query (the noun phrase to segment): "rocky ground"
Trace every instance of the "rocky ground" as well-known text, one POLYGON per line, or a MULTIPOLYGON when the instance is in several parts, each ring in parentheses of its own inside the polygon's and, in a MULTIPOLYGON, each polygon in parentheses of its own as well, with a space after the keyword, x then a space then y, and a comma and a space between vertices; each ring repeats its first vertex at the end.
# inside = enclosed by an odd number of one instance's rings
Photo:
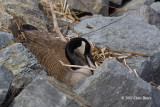
MULTIPOLYGON (((159 89, 160 83, 160 4, 159 0, 85 0, 88 7, 88 9, 83 5, 83 0, 67 0, 71 10, 77 10, 85 12, 79 24, 71 23, 70 24, 78 34, 94 44, 98 47, 109 47, 113 50, 131 52, 145 54, 150 54, 153 56, 134 56, 126 58, 126 62, 129 67, 136 70, 138 76, 121 63, 110 58, 106 58, 104 62, 96 69, 94 75, 78 82, 78 84, 71 90, 65 85, 59 82, 52 77, 47 76, 45 67, 41 66, 34 55, 20 43, 15 42, 16 36, 16 32, 13 20, 15 19, 22 24, 30 24, 36 26, 41 31, 49 32, 53 27, 52 20, 45 15, 42 7, 45 0, 0 0, 0 75, 0 107, 82 107, 152 107, 160 107, 160 93, 159 89), (92 16, 85 16, 86 14, 92 16), (86 27, 87 24, 90 28, 86 27)), ((58 18, 59 25, 62 26, 67 23, 58 18)), ((71 34, 73 30, 69 30, 68 34, 71 34)))

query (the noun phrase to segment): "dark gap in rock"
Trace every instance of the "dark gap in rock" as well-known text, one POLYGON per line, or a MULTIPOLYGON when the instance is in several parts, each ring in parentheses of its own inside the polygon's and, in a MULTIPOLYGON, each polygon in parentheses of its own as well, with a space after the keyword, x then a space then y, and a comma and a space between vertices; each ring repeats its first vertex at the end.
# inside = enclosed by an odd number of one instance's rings
POLYGON ((160 1, 160 0, 155 0, 155 2, 160 1))
POLYGON ((155 70, 151 70, 146 72, 142 72, 142 75, 140 76, 141 78, 149 83, 149 82, 153 82, 156 86, 159 86, 160 84, 160 67, 159 67, 155 70))
POLYGON ((109 10, 108 8, 109 15, 110 15, 114 13, 117 7, 117 5, 111 2, 109 2, 109 10))
POLYGON ((133 1, 131 0, 122 0, 122 4, 128 3, 129 1, 133 1))
POLYGON ((86 16, 92 16, 92 13, 88 12, 84 12, 77 10, 74 9, 70 11, 74 12, 79 13, 75 15, 79 18, 86 16))
POLYGON ((129 2, 133 0, 122 0, 122 4, 119 6, 117 7, 119 8, 123 7, 125 5, 129 2))
POLYGON ((19 95, 19 94, 24 88, 24 83, 23 85, 15 86, 17 87, 12 86, 8 92, 7 96, 5 100, 2 104, 2 107, 9 107, 9 106, 15 97, 19 95))

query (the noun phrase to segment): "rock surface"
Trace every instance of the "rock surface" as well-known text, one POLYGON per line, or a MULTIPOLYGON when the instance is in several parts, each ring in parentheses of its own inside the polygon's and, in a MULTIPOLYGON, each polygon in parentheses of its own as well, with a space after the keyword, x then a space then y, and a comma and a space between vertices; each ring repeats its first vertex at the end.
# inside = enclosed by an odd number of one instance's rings
POLYGON ((156 84, 158 87, 160 84, 160 77, 159 79, 160 75, 160 52, 159 52, 157 53, 156 53, 148 60, 144 62, 143 63, 142 68, 142 72, 141 79, 142 77, 145 81, 149 82, 152 82, 156 84))
POLYGON ((96 70, 94 75, 84 80, 82 84, 79 88, 75 90, 75 92, 87 99, 95 107, 111 107, 109 106, 115 107, 119 106, 120 107, 124 107, 122 106, 129 107, 149 107, 154 106, 152 107, 157 107, 160 105, 160 101, 158 100, 160 96, 160 91, 146 82, 141 79, 131 72, 124 66, 118 62, 111 59, 106 59, 102 65, 96 70))
POLYGON ((19 84, 15 81, 23 82, 27 85, 29 83, 34 79, 37 75, 42 74, 46 75, 46 73, 43 67, 41 67, 37 60, 28 50, 29 49, 27 49, 20 43, 16 43, 0 51, 0 65, 4 65, 3 64, 9 69, 13 72, 14 76, 15 76, 13 84, 14 85, 19 84))
POLYGON ((72 92, 63 84, 58 83, 53 77, 39 76, 36 79, 24 89, 15 99, 10 106, 11 107, 21 107, 19 106, 26 107, 82 107, 80 106, 87 107, 91 107, 91 105, 85 100, 81 97, 72 92))
POLYGON ((5 8, 8 13, 13 16, 16 17, 19 23, 26 24, 34 25, 36 27, 40 30, 43 31, 48 31, 48 27, 53 27, 52 22, 49 18, 47 18, 43 12, 39 9, 39 2, 36 0, 31 0, 33 1, 29 0, 0 0, 0 1, 5 8))
MULTIPOLYGON (((117 9, 116 10, 114 14, 117 16, 118 14, 118 16, 123 14, 124 13, 129 11, 130 10, 134 10, 139 8, 148 2, 146 0, 129 0, 128 3, 127 3, 123 6, 117 9)), ((148 4, 149 4, 150 3, 148 3, 148 4)))
POLYGON ((141 7, 140 10, 140 17, 146 21, 148 23, 152 25, 154 25, 158 28, 160 29, 160 12, 157 11, 157 10, 145 5, 141 7))
POLYGON ((11 71, 7 69, 3 64, 1 67, 0 65, 0 107, 2 107, 2 103, 3 103, 6 97, 11 86, 12 81, 13 77, 13 75, 11 71))
POLYGON ((0 32, 0 49, 5 48, 5 47, 10 45, 14 43, 14 38, 11 34, 3 32, 0 32))
MULTIPOLYGON (((125 51, 140 53, 147 54, 153 54, 156 52, 160 51, 159 44, 160 46, 160 30, 154 26, 146 23, 139 17, 128 15, 128 16, 124 18, 119 21, 108 26, 95 32, 93 32, 83 36, 85 38, 91 42, 96 44, 96 46, 102 47, 107 46, 111 48, 112 50, 125 51)), ((74 26, 74 28, 78 33, 82 35, 88 32, 90 32, 100 28, 121 18, 125 16, 120 16, 122 17, 108 17, 92 18, 84 20, 79 24, 74 26), (85 27, 86 25, 87 24, 93 27, 93 29, 89 29, 85 27)), ((141 63, 147 59, 147 57, 134 57, 130 59, 127 59, 127 63, 132 69, 136 69, 137 72, 140 76, 141 74, 141 63)))
MULTIPOLYGON (((108 10, 109 0, 85 0, 85 2, 89 8, 90 8, 94 11, 92 12, 96 14, 101 14, 105 16, 108 16, 108 10)), ((67 1, 70 6, 69 8, 72 10, 78 10, 84 12, 90 12, 84 5, 80 0, 69 0, 67 1)))
POLYGON ((146 0, 145 5, 146 5, 150 6, 154 1, 155 3, 155 0, 146 0))
POLYGON ((160 2, 155 2, 153 3, 152 3, 150 7, 156 10, 156 11, 160 13, 160 2))
POLYGON ((159 47, 160 43, 160 33, 159 29, 154 26, 150 25, 146 23, 138 17, 132 16, 133 15, 129 15, 119 21, 108 26, 95 32, 92 32, 93 31, 100 28, 117 20, 125 16, 117 17, 106 17, 92 18, 81 21, 81 23, 74 26, 74 29, 81 35, 85 38, 94 43, 98 46, 100 47, 109 46, 112 50, 127 51, 135 52, 139 53, 152 54, 155 52, 158 52, 160 49, 159 47), (87 24, 93 27, 93 29, 90 29, 85 27, 87 24), (84 35, 86 33, 87 33, 90 32, 89 34, 84 35))

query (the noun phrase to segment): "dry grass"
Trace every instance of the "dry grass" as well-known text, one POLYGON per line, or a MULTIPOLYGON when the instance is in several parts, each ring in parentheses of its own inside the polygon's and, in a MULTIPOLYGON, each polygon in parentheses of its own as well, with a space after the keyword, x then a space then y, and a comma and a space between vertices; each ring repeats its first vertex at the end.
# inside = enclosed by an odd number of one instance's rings
MULTIPOLYGON (((69 4, 67 4, 67 0, 61 0, 55 1, 57 0, 52 0, 53 4, 53 7, 55 11, 57 18, 58 18, 65 21, 73 23, 79 23, 80 19, 78 18, 76 14, 80 14, 77 12, 70 11, 69 6, 69 4)), ((52 17, 51 12, 50 5, 49 7, 50 3, 46 1, 42 3, 44 11, 47 16, 51 18, 52 17)))
POLYGON ((8 28, 4 26, 1 26, 0 24, 0 29, 2 29, 4 31, 8 31, 8 28))
POLYGON ((137 77, 138 75, 135 69, 133 69, 130 67, 129 66, 126 61, 126 60, 124 59, 129 58, 132 56, 152 56, 149 54, 144 54, 129 52, 118 51, 114 51, 110 48, 108 47, 100 48, 96 47, 92 42, 91 45, 91 49, 93 57, 94 58, 96 67, 100 66, 104 61, 106 58, 111 58, 121 63, 128 68, 128 69, 136 74, 137 77))

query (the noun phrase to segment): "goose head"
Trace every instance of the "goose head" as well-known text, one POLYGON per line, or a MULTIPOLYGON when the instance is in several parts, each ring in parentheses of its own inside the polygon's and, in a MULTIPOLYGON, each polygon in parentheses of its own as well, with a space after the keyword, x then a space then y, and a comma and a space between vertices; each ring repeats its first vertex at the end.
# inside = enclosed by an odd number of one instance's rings
MULTIPOLYGON (((91 48, 89 43, 86 39, 82 38, 73 38, 66 44, 65 53, 67 58, 72 65, 73 65, 88 66, 75 54, 75 50, 79 50, 77 51, 85 58, 86 62, 94 62, 93 57, 90 51, 91 48)), ((77 68, 71 68, 74 70, 79 69, 77 68)))

